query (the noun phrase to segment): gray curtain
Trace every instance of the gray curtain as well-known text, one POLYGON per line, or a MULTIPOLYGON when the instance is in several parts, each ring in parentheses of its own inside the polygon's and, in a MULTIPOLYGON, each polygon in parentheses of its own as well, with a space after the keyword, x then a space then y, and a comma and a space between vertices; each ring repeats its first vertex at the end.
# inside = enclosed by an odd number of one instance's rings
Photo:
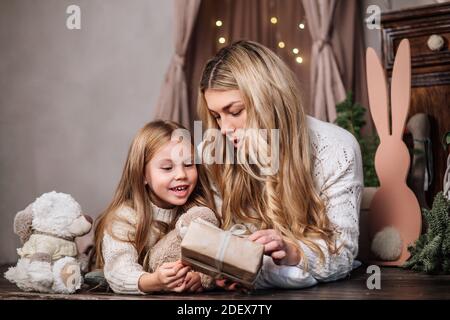
POLYGON ((184 68, 185 64, 185 57, 189 42, 198 12, 200 6, 201 0, 174 0, 175 10, 174 9, 175 37, 175 52, 167 72, 165 78, 157 104, 154 119, 172 120, 180 123, 189 128, 191 119, 189 109, 189 104, 186 80, 184 68))
POLYGON ((333 29, 333 21, 337 0, 303 0, 303 5, 305 9, 310 32, 313 40, 311 59, 311 104, 314 116, 319 119, 326 121, 333 122, 336 117, 336 104, 344 100, 346 95, 341 75, 336 60, 331 43, 331 36, 333 29))

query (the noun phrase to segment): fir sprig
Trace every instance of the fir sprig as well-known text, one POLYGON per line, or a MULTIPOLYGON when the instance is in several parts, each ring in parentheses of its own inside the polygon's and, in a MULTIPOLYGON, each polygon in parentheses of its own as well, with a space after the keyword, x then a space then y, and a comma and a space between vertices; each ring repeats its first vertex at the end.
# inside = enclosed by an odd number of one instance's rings
POLYGON ((433 274, 437 274, 441 273, 450 274, 450 268, 450 200, 445 197, 443 192, 439 192, 436 196, 431 210, 423 209, 423 218, 427 226, 427 232, 419 237, 415 244, 408 248, 411 254, 410 259, 405 263, 403 267, 417 271, 433 274))

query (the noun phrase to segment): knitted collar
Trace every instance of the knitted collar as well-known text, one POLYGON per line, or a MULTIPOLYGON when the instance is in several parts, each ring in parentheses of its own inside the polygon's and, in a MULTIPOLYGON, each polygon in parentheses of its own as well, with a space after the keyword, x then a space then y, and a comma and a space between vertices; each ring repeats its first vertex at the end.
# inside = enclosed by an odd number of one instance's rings
POLYGON ((176 206, 173 208, 169 209, 161 208, 152 203, 151 202, 152 206, 153 214, 153 218, 158 221, 169 223, 176 217, 177 212, 177 208, 176 206))

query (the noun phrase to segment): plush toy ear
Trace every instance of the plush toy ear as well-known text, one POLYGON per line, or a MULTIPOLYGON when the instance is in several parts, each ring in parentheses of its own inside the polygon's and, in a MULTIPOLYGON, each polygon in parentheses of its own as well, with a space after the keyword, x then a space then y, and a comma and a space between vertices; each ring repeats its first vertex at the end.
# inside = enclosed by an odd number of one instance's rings
POLYGON ((193 207, 189 209, 186 213, 182 214, 176 224, 176 228, 178 231, 178 235, 183 238, 191 222, 197 219, 201 219, 211 223, 215 225, 219 224, 217 219, 213 211, 207 207, 203 207, 197 206, 199 207, 193 207))
POLYGON ((185 222, 188 222, 188 224, 194 220, 198 218, 200 218, 215 225, 218 225, 218 221, 213 211, 207 207, 197 206, 199 207, 194 207, 190 208, 187 212, 180 217, 180 219, 184 219, 185 222))
POLYGON ((18 235, 23 245, 30 237, 32 233, 32 221, 33 219, 32 204, 30 204, 23 210, 17 213, 14 219, 14 233, 18 235))

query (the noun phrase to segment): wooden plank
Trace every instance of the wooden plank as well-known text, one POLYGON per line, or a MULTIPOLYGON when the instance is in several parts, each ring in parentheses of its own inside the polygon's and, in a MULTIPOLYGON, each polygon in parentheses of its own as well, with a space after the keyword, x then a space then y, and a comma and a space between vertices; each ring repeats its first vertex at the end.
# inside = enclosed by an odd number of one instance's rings
MULTIPOLYGON (((313 299, 322 300, 334 299, 339 300, 384 299, 392 300, 403 299, 450 299, 450 275, 427 275, 397 268, 381 268, 381 290, 368 290, 366 283, 369 276, 366 272, 366 268, 363 266, 354 271, 350 277, 341 281, 320 284, 314 287, 300 290, 263 290, 248 294, 233 292, 227 292, 219 290, 198 294, 152 294, 143 296, 123 295, 118 295, 111 292, 89 292, 85 290, 73 295, 47 294, 23 292, 2 277, 0 279, 0 300, 10 299, 63 300, 159 300, 163 299, 174 300, 265 300, 309 300, 313 299)), ((2 274, 7 268, 3 265, 0 269, 2 274)))

